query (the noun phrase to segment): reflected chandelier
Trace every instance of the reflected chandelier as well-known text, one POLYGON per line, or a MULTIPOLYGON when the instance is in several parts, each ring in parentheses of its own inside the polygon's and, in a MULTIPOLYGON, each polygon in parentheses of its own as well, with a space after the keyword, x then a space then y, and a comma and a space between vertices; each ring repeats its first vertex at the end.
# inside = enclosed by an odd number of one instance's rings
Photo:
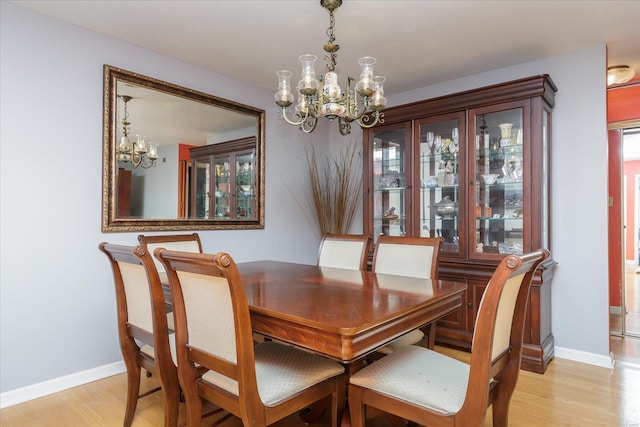
POLYGON ((345 135, 350 134, 351 122, 355 122, 363 128, 369 128, 384 121, 384 115, 382 111, 386 105, 383 86, 386 77, 373 75, 373 69, 376 59, 372 57, 362 57, 358 61, 361 67, 360 79, 352 90, 351 85, 354 79, 348 76, 346 91, 338 85, 338 75, 334 72, 339 45, 335 43, 333 31, 335 23, 334 11, 342 4, 342 0, 320 0, 320 5, 330 13, 330 25, 326 32, 330 40, 324 45, 327 73, 323 76, 316 77, 314 66, 317 56, 309 54, 299 56, 302 65, 302 77, 297 86, 298 98, 294 118, 287 117, 289 106, 293 104, 294 98, 290 85, 291 71, 285 70, 276 71, 279 81, 278 90, 274 97, 276 103, 281 109, 280 116, 288 123, 299 128, 307 134, 315 129, 319 117, 325 117, 331 121, 338 119, 340 134, 345 135))
POLYGON ((149 146, 148 150, 144 136, 136 135, 136 143, 131 143, 129 137, 129 114, 127 110, 127 104, 133 98, 125 95, 118 95, 118 98, 122 99, 124 104, 124 110, 122 123, 122 136, 117 147, 117 160, 126 164, 130 162, 133 168, 141 167, 145 169, 155 166, 158 158, 157 143, 153 142, 149 142, 149 146))

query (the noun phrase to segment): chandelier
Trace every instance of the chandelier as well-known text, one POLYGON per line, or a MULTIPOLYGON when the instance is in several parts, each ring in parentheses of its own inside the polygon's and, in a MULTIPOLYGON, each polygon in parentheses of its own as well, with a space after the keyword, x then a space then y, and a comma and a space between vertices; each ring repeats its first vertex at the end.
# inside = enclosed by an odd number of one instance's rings
POLYGON ((342 4, 342 0, 320 0, 320 5, 330 13, 330 25, 326 32, 330 40, 324 45, 327 73, 323 76, 316 77, 314 66, 318 56, 309 54, 301 55, 299 59, 302 65, 302 74, 297 86, 298 99, 293 118, 287 116, 290 107, 295 99, 290 86, 290 79, 293 73, 287 70, 276 71, 279 81, 278 90, 274 97, 276 103, 281 109, 278 115, 291 125, 296 126, 306 133, 310 133, 315 129, 319 117, 324 117, 331 121, 338 119, 340 134, 345 135, 350 133, 351 125, 354 121, 363 128, 369 128, 384 121, 383 110, 386 104, 383 88, 385 77, 373 75, 373 69, 376 59, 372 57, 362 57, 358 61, 361 67, 360 79, 356 84, 354 89, 350 88, 355 79, 348 77, 346 90, 342 90, 338 83, 338 77, 335 71, 337 52, 340 46, 335 43, 334 28, 335 23, 334 11, 342 4))
POLYGON ((143 136, 136 134, 136 141, 131 143, 129 137, 129 114, 127 110, 127 104, 133 98, 125 95, 118 95, 118 98, 122 99, 124 106, 124 110, 122 123, 122 135, 119 142, 116 155, 117 160, 125 164, 130 162, 133 168, 141 167, 145 169, 155 166, 156 162, 158 158, 157 143, 153 142, 149 142, 149 149, 143 136))

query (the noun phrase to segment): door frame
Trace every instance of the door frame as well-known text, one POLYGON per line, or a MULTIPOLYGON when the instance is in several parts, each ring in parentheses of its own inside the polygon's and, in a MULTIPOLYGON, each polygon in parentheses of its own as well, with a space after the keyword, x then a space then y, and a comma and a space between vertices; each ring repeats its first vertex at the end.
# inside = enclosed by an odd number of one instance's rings
POLYGON ((625 197, 623 181, 624 173, 623 139, 622 134, 623 129, 629 128, 640 127, 640 119, 634 119, 608 123, 608 188, 609 192, 608 203, 608 227, 609 237, 608 241, 609 263, 609 306, 611 311, 614 306, 612 302, 620 301, 621 321, 621 331, 612 331, 610 325, 610 336, 626 336, 625 295, 624 289, 625 259, 625 224, 623 212, 625 197), (616 299, 613 293, 614 288, 618 291, 620 297, 616 299))

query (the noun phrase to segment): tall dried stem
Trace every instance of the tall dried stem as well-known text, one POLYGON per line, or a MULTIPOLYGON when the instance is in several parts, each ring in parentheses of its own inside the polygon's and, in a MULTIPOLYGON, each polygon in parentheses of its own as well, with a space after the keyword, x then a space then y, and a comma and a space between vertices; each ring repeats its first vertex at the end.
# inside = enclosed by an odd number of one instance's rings
POLYGON ((348 232, 354 220, 356 211, 360 200, 362 184, 362 177, 359 160, 360 147, 358 143, 351 142, 343 147, 336 158, 318 154, 312 144, 307 151, 307 158, 309 181, 311 189, 310 198, 315 211, 321 234, 330 233, 344 234, 348 232))

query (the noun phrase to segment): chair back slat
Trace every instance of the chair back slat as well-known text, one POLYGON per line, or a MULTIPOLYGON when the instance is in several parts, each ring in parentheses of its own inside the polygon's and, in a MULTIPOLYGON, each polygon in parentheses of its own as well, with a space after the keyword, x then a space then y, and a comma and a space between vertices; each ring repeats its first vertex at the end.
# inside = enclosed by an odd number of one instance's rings
POLYGON ((494 360, 502 354, 510 345, 510 341, 514 311, 519 290, 524 278, 524 273, 510 277, 506 282, 501 293, 497 308, 496 323, 491 356, 491 360, 494 360))
POLYGON ((188 344, 196 347, 233 363, 237 363, 236 344, 236 334, 229 285, 227 279, 222 277, 217 277, 189 272, 178 271, 178 276, 181 285, 187 322, 188 344))
POLYGON ((319 250, 317 265, 324 267, 328 267, 355 270, 366 270, 367 258, 371 243, 371 237, 363 235, 337 234, 326 234, 323 238, 319 250))
MULTIPOLYGON (((202 246, 198 233, 192 233, 190 234, 164 235, 138 235, 138 242, 147 249, 151 255, 158 248, 164 248, 170 250, 197 253, 202 253, 202 246)), ((157 258, 152 256, 154 263, 159 274, 166 273, 163 265, 157 258)))
POLYGON ((442 238, 437 238, 403 237, 382 235, 378 239, 374 254, 373 271, 379 273, 422 278, 436 278, 438 269, 438 260, 442 238))
POLYGON ((389 274, 422 278, 429 278, 431 270, 431 260, 433 256, 433 248, 428 246, 411 246, 399 244, 381 244, 379 247, 375 271, 377 273, 389 274))
POLYGON ((363 250, 364 244, 363 242, 350 241, 342 241, 332 240, 324 242, 320 256, 318 261, 318 265, 322 266, 347 269, 356 270, 360 270, 361 254, 363 250))
POLYGON ((141 264, 135 264, 118 261, 119 268, 121 273, 124 287, 128 318, 128 323, 132 324, 153 334, 153 314, 151 297, 145 269, 141 264))

